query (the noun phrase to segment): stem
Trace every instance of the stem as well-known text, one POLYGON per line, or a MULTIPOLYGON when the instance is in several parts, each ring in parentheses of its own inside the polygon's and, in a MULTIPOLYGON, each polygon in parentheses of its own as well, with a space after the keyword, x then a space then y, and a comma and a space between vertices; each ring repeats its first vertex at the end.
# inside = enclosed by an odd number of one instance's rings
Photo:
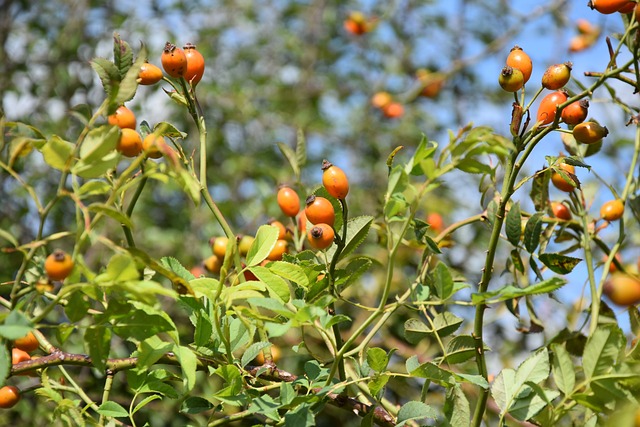
POLYGON ((332 259, 329 270, 329 274, 331 281, 331 286, 333 286, 333 279, 336 265, 339 259, 341 253, 345 246, 347 234, 348 210, 346 199, 341 199, 340 202, 342 210, 343 228, 342 234, 337 241, 337 245, 336 250, 332 259))
POLYGON ((255 413, 254 411, 244 410, 245 411, 238 412, 234 414, 228 415, 224 417, 214 421, 208 424, 208 427, 213 427, 225 425, 233 422, 247 418, 251 416, 255 413))
POLYGON ((204 117, 200 116, 197 121, 199 129, 200 141, 200 182, 203 189, 207 187, 207 161, 206 138, 207 133, 204 117))
MULTIPOLYGON (((337 242, 337 247, 330 264, 329 273, 329 277, 332 293, 336 293, 334 280, 335 268, 341 253, 345 246, 347 234, 348 212, 348 207, 345 199, 341 199, 340 202, 342 210, 343 228, 342 237, 341 235, 337 242)), ((339 324, 333 324, 332 327, 336 348, 338 350, 342 349, 343 343, 339 324)), ((341 381, 346 381, 346 374, 344 361, 343 357, 337 358, 334 363, 338 363, 338 373, 341 381)), ((335 304, 333 301, 329 306, 332 315, 336 314, 335 304)), ((329 379, 330 381, 333 377, 331 375, 329 379)))
MULTIPOLYGON (((102 400, 102 404, 103 404, 109 400, 109 397, 114 378, 114 373, 110 371, 107 371, 107 375, 105 380, 105 384, 103 392, 102 400)), ((104 425, 104 417, 101 413, 99 420, 99 425, 104 425)))
POLYGON ((64 367, 60 366, 59 368, 62 373, 69 384, 75 389, 75 393, 91 408, 96 411, 98 410, 98 405, 94 402, 91 399, 77 383, 73 379, 68 373, 64 367))
POLYGON ((632 185, 634 181, 633 176, 638 161, 638 157, 640 153, 640 122, 640 118, 636 118, 636 131, 634 148, 634 152, 632 158, 631 164, 627 175, 626 180, 625 186, 621 195, 621 198, 623 201, 627 199, 632 185))
MULTIPOLYGON (((496 215, 489 243, 489 247, 478 290, 479 293, 486 292, 492 275, 493 265, 503 223, 505 217, 506 205, 510 197, 510 186, 508 185, 514 172, 513 167, 518 153, 514 152, 510 158, 503 181, 502 197, 496 215)), ((486 304, 479 304, 476 309, 474 320, 474 327, 473 334, 476 351, 476 361, 479 373, 486 379, 488 376, 487 367, 484 353, 483 330, 484 319, 483 315, 486 308, 486 304)), ((482 389, 478 397, 473 418, 472 425, 476 427, 480 426, 486 407, 489 395, 489 390, 482 389)))
MULTIPOLYGON (((141 181, 138 186, 135 193, 134 194, 127 209, 126 214, 129 218, 132 215, 133 211, 138 200, 147 182, 148 178, 146 177, 142 177, 141 181)), ((142 167, 142 171, 144 174, 144 167, 142 167)))
MULTIPOLYGON (((143 176, 140 181, 126 211, 126 217, 131 218, 133 211, 138 200, 147 182, 148 178, 145 176, 143 176)), ((131 228, 122 223, 122 227, 129 247, 136 247, 131 228)), ((144 162, 141 165, 141 171, 144 175, 144 162)))

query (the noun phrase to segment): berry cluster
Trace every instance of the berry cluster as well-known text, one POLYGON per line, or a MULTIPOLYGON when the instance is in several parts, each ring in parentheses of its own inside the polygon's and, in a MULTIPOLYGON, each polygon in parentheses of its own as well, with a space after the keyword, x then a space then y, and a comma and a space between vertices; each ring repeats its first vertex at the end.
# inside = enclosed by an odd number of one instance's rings
MULTIPOLYGON (((143 138, 136 129, 137 121, 135 114, 123 104, 112 114, 108 116, 108 123, 120 128, 121 132, 116 148, 124 157, 138 157, 143 151, 148 158, 159 159, 165 154, 171 155, 172 150, 163 136, 156 132, 147 133, 143 138)), ((173 78, 183 78, 194 88, 202 78, 205 68, 204 56, 197 50, 195 44, 187 43, 182 50, 172 43, 167 42, 161 55, 161 63, 167 75, 173 78)), ((137 81, 142 85, 152 85, 158 83, 163 77, 162 69, 146 61, 140 68, 137 81)))
MULTIPOLYGON (((22 362, 29 361, 32 359, 30 353, 36 351, 39 347, 39 343, 33 332, 29 332, 24 336, 13 341, 13 345, 11 351, 12 365, 16 365, 22 362)), ((11 385, 6 385, 0 388, 0 408, 10 408, 16 405, 21 400, 20 390, 18 387, 11 385)), ((37 375, 32 371, 19 374, 17 375, 27 375, 32 376, 37 375)))
MULTIPOLYGON (((335 220, 335 210, 332 202, 328 198, 313 194, 306 197, 304 209, 301 209, 301 200, 297 192, 291 186, 283 185, 278 188, 276 197, 277 203, 282 213, 289 218, 296 227, 292 229, 287 227, 280 221, 276 219, 269 220, 268 225, 278 228, 278 238, 273 248, 262 263, 263 266, 272 261, 282 260, 284 254, 290 252, 291 241, 300 241, 301 245, 295 245, 302 250, 305 238, 311 248, 317 250, 324 250, 330 247, 336 239, 335 220), (306 226, 308 221, 312 227, 306 226)), ((339 167, 325 160, 322 164, 323 175, 322 180, 323 186, 329 196, 343 203, 349 191, 349 183, 346 173, 339 167)), ((218 274, 222 266, 229 247, 229 239, 224 236, 215 236, 210 241, 213 254, 202 262, 204 267, 209 273, 218 274)), ((245 257, 249 251, 254 240, 253 236, 239 236, 238 241, 238 250, 241 256, 245 257)), ((197 278, 204 272, 197 267, 191 270, 197 278)), ((245 280, 255 280, 251 272, 245 271, 245 280)))

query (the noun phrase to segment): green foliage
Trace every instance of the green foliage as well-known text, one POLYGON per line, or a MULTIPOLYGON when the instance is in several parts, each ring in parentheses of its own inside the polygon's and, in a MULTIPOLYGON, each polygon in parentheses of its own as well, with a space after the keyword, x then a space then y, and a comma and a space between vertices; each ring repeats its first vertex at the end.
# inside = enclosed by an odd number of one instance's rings
MULTIPOLYGON (((461 90, 481 87, 471 69, 479 58, 505 53, 504 26, 486 27, 482 20, 467 30, 485 49, 481 55, 459 58, 465 49, 437 49, 446 70, 413 70, 419 66, 417 28, 433 28, 450 35, 452 30, 427 7, 371 4, 376 13, 365 14, 365 34, 351 34, 343 6, 323 5, 312 12, 286 1, 270 17, 239 4, 224 4, 218 11, 226 17, 197 32, 209 72, 198 86, 168 76, 155 86, 140 87, 137 76, 144 61, 157 62, 161 46, 132 46, 116 33, 110 58, 87 58, 77 66, 97 77, 88 87, 52 76, 68 113, 59 123, 37 117, 0 117, 0 164, 5 202, 0 207, 2 249, 0 295, 0 381, 23 387, 23 398, 15 410, 0 412, 0 422, 72 425, 328 425, 397 426, 421 424, 455 426, 503 425, 516 421, 558 426, 629 422, 637 410, 639 343, 628 345, 625 330, 639 334, 640 313, 635 306, 612 310, 602 299, 612 256, 631 253, 638 237, 636 208, 640 138, 585 148, 569 137, 572 128, 559 121, 543 127, 529 122, 539 92, 516 93, 509 139, 488 124, 471 125, 467 116, 456 110, 458 130, 445 133, 446 123, 429 123, 436 108, 423 108, 427 78, 439 77, 450 84, 449 95, 462 100, 461 90), (324 251, 312 251, 305 239, 311 224, 300 215, 284 219, 277 208, 275 187, 285 181, 304 199, 311 193, 330 199, 336 214, 334 243, 324 251), (157 159, 147 150, 129 159, 118 151, 122 131, 104 120, 125 102, 139 115, 137 133, 163 136, 157 159), (349 198, 337 201, 318 183, 320 158, 330 157, 346 171, 350 182, 349 198), (576 188, 561 194, 574 219, 562 221, 549 215, 553 172, 576 188), (616 228, 598 217, 599 190, 622 199, 629 208, 616 228), (10 342, 34 331, 38 343, 37 358, 13 365, 9 358, 10 342), (47 274, 47 257, 56 247, 68 251, 75 265, 68 277, 54 282, 47 274), (393 118, 383 106, 369 106, 369 99, 384 89, 405 106, 404 116, 393 118), (586 283, 585 301, 562 305, 559 295, 576 282, 586 283), (544 151, 544 166, 535 163, 553 134, 559 134, 570 157, 544 151), (597 160, 615 156, 619 177, 610 180, 597 160), (224 255, 211 255, 210 237, 227 237, 224 255), (287 229, 283 239, 277 226, 264 224, 270 216, 282 221, 287 229), (580 168, 575 176, 562 170, 561 162, 580 168), (540 333, 535 349, 524 335, 540 333), (23 372, 36 376, 25 390, 23 372), (515 323, 521 338, 505 333, 515 323), (68 105, 86 95, 83 106, 68 105), (273 251, 286 243, 284 255, 273 251), (244 41, 232 49, 230 39, 244 41)), ((599 78, 571 81, 569 103, 597 95, 599 103, 628 115, 637 111, 621 94, 634 92, 638 24, 623 18, 624 32, 599 78)), ((75 62, 84 42, 70 39, 56 60, 75 62)), ((560 19, 566 5, 541 4, 540 15, 560 19)), ((492 98, 501 106, 506 98, 476 90, 474 101, 492 98)), ((53 100, 53 92, 44 86, 36 111, 53 100)), ((500 4, 493 12, 510 20, 510 6, 500 4)), ((637 277, 628 259, 616 266, 637 277)), ((459 110, 458 102, 441 105, 459 110)))

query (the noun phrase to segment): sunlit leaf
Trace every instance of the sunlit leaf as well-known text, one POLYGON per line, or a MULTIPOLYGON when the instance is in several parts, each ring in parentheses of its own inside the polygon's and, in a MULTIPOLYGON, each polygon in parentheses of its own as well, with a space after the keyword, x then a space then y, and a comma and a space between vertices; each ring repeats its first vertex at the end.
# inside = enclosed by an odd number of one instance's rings
POLYGON ((41 152, 46 163, 53 168, 61 171, 66 169, 69 165, 67 164, 75 147, 69 142, 64 140, 57 136, 53 136, 47 140, 47 143, 42 147, 41 152))

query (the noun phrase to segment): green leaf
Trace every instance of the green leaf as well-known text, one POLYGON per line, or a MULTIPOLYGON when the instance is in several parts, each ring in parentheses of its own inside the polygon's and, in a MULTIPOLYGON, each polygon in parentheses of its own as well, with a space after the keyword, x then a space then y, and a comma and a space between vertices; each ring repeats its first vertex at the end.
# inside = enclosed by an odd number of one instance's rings
POLYGON ((563 394, 568 395, 572 393, 575 386, 575 367, 568 352, 562 345, 556 344, 551 344, 551 350, 553 353, 553 358, 552 371, 554 380, 558 388, 563 394))
POLYGON ((437 365, 431 362, 424 363, 416 367, 413 359, 409 359, 406 364, 406 368, 412 376, 428 379, 442 386, 448 387, 457 383, 458 382, 467 382, 488 390, 489 385, 485 378, 480 375, 463 374, 457 373, 444 369, 437 365))
MULTIPOLYGON (((305 136, 303 131, 300 127, 297 132, 296 149, 296 162, 300 169, 301 168, 306 165, 307 161, 307 148, 306 150, 307 145, 305 136)), ((298 181, 301 175, 297 175, 298 181)))
POLYGON ((390 175, 395 157, 399 151, 403 149, 405 147, 403 146, 396 146, 388 156, 386 162, 386 164, 388 168, 388 175, 390 175))
POLYGON ((550 370, 548 350, 544 347, 543 347, 532 354, 519 365, 516 371, 514 382, 515 388, 520 389, 526 382, 530 382, 536 384, 548 378, 550 370))
POLYGON ((280 421, 281 417, 278 412, 279 407, 280 405, 270 396, 265 394, 257 398, 252 400, 249 406, 248 411, 251 413, 258 413, 268 418, 277 422, 280 421))
POLYGON ((11 356, 10 356, 6 345, 0 345, 0 387, 4 386, 7 378, 9 376, 12 364, 11 356))
POLYGON ((316 425, 314 414, 311 405, 306 404, 302 404, 293 410, 287 412, 284 416, 285 420, 284 427, 311 427, 316 425))
POLYGON ((152 380, 145 383, 139 390, 139 394, 150 393, 155 393, 174 399, 178 398, 178 394, 176 390, 174 385, 170 385, 166 383, 159 380, 152 380))
POLYGON ((453 427, 470 427, 471 419, 470 405, 460 385, 458 384, 453 385, 455 386, 447 388, 444 412, 448 424, 453 427))
POLYGON ((334 324, 337 324, 345 322, 351 322, 352 320, 351 318, 345 315, 326 315, 321 318, 321 326, 326 329, 330 329, 334 324))
POLYGON ((315 381, 322 381, 327 378, 328 374, 329 373, 327 369, 320 366, 319 362, 315 360, 310 360, 304 363, 304 370, 306 375, 310 380, 315 381))
POLYGON ((67 299, 67 303, 64 309, 65 313, 69 319, 70 322, 74 323, 80 320, 85 316, 92 304, 88 297, 81 292, 73 292, 67 299))
MULTIPOLYGON (((345 242, 345 246, 340 255, 340 258, 343 259, 352 252, 364 241, 368 234, 371 225, 374 219, 372 216, 360 216, 349 219, 347 226, 347 237, 345 242)), ((337 248, 334 244, 327 252, 327 256, 330 260, 334 255, 337 248)), ((341 229, 336 231, 341 232, 341 229)))
POLYGON ((278 298, 283 302, 288 302, 291 296, 291 292, 288 284, 285 280, 269 271, 269 269, 265 267, 252 267, 251 270, 254 275, 262 282, 266 285, 270 296, 278 298))
POLYGON ((187 392, 192 390, 195 385, 196 380, 197 358, 194 352, 189 348, 185 346, 180 346, 176 345, 173 350, 181 366, 183 374, 183 381, 185 389, 187 392))
POLYGON ((522 231, 521 224, 522 223, 520 205, 518 201, 512 205, 506 216, 505 230, 508 239, 511 244, 516 247, 520 244, 520 239, 522 231))
POLYGON ((232 352, 234 352, 245 346, 247 344, 255 330, 250 332, 248 328, 243 322, 243 320, 237 318, 233 318, 229 325, 229 335, 231 338, 231 348, 232 352))
POLYGON ((291 383, 284 381, 280 383, 280 401, 282 405, 290 405, 293 401, 297 395, 296 391, 291 383))
POLYGON ((183 132, 178 129, 172 124, 168 122, 159 122, 153 127, 153 131, 159 135, 167 137, 174 139, 185 139, 188 135, 187 133, 183 132))
POLYGON ((209 401, 203 398, 195 396, 191 396, 184 400, 180 408, 180 412, 188 414, 196 414, 208 411, 213 409, 214 405, 209 401))
POLYGON ((287 145, 281 142, 278 142, 277 145, 281 152, 289 163, 293 171, 296 176, 300 176, 300 167, 298 163, 296 153, 287 145))
POLYGON ((237 382, 242 380, 242 375, 237 367, 233 365, 222 365, 213 372, 218 376, 223 379, 226 385, 234 385, 238 387, 233 391, 236 392, 242 388, 242 384, 237 382))
POLYGON ((141 67, 147 59, 147 54, 145 46, 143 44, 133 66, 129 63, 126 73, 122 78, 116 99, 116 103, 119 105, 123 104, 133 98, 136 92, 138 85, 137 81, 141 67))
POLYGON ((149 368, 153 365, 163 356, 172 349, 173 345, 171 343, 162 341, 158 336, 154 335, 142 341, 139 345, 139 350, 134 354, 138 358, 137 367, 139 369, 149 368))
MULTIPOLYGON (((220 298, 227 306, 231 306, 235 301, 242 300, 246 300, 252 298, 264 298, 264 293, 267 289, 264 283, 257 281, 249 281, 230 287, 223 287, 220 298)), ((263 268, 261 267, 253 267, 248 270, 263 268)))
POLYGON ((160 259, 161 264, 169 270, 173 272, 177 275, 183 279, 187 281, 194 279, 194 277, 180 262, 180 261, 173 257, 164 257, 160 259))
POLYGON ((4 324, 0 325, 0 336, 8 340, 14 340, 23 337, 33 330, 33 324, 23 313, 17 310, 12 310, 7 316, 4 321, 4 324))
POLYGON ((250 298, 246 301, 256 307, 261 307, 269 310, 279 315, 284 316, 288 318, 292 318, 295 314, 288 308, 278 299, 259 297, 261 298, 250 298))
POLYGON ((91 358, 95 368, 100 371, 104 371, 111 347, 111 330, 103 325, 99 325, 89 328, 85 331, 84 338, 85 348, 91 358))
POLYGON ((531 199, 537 212, 544 212, 549 202, 549 183, 551 175, 551 171, 547 169, 542 172, 537 172, 534 176, 532 183, 532 188, 530 194, 531 199))
POLYGON ((399 166, 395 166, 391 170, 389 177, 384 211, 385 218, 390 220, 397 215, 401 215, 406 210, 408 203, 403 193, 410 184, 406 173, 403 168, 399 166))
POLYGON ((135 407, 132 412, 132 415, 136 413, 145 406, 152 402, 153 401, 158 400, 163 398, 160 394, 153 394, 146 397, 139 402, 135 407))
MULTIPOLYGON (((568 183, 573 187, 576 188, 580 188, 580 183, 576 175, 569 172, 559 167, 555 166, 554 165, 553 170, 558 173, 563 180, 568 183)), ((569 164, 572 162, 566 162, 565 163, 569 164)))
POLYGON ((417 368, 410 371, 411 376, 415 377, 424 378, 428 379, 442 386, 447 386, 451 385, 455 383, 455 379, 453 373, 444 369, 443 369, 431 362, 427 362, 422 364, 417 368))
POLYGON ((114 152, 120 136, 120 131, 118 127, 110 125, 104 125, 93 129, 88 132, 80 147, 79 153, 80 159, 88 164, 92 164, 101 161, 106 155, 114 152))
POLYGON ((424 239, 424 240, 427 245, 432 252, 436 254, 441 254, 442 252, 439 247, 437 243, 429 236, 425 234, 424 239))
POLYGON ((5 230, 0 229, 0 238, 2 238, 8 241, 11 245, 15 247, 19 246, 19 242, 18 241, 12 234, 5 230))
POLYGON ((432 320, 434 329, 433 332, 438 334, 441 338, 449 335, 455 332, 459 328, 463 321, 463 319, 450 312, 445 311, 437 314, 432 320))
POLYGON ((405 321, 404 327, 405 337, 409 343, 413 344, 417 344, 421 339, 427 336, 432 334, 432 330, 424 323, 418 319, 412 318, 405 321))
POLYGON ((423 134, 415 153, 407 164, 408 172, 412 175, 424 175, 428 177, 433 177, 433 173, 435 168, 435 163, 433 158, 438 146, 437 142, 428 141, 427 136, 423 134))
POLYGON ((106 271, 95 277, 95 282, 99 284, 110 282, 121 282, 139 279, 140 275, 135 262, 129 254, 120 253, 112 256, 107 265, 106 271))
POLYGON ((42 147, 41 152, 46 163, 53 168, 62 171, 68 167, 67 163, 71 157, 75 146, 71 142, 66 141, 55 135, 48 139, 46 144, 42 147))
POLYGON ((267 342, 257 342, 248 347, 243 354, 241 358, 241 366, 244 367, 257 357, 264 348, 271 346, 271 343, 267 342))
POLYGON ((398 412, 397 421, 396 427, 400 427, 404 425, 409 421, 427 418, 432 419, 436 419, 437 415, 436 411, 430 406, 422 402, 416 401, 410 401, 403 405, 398 412))
POLYGON ((342 290, 359 281, 360 277, 372 267, 373 261, 368 257, 363 256, 359 257, 355 257, 349 260, 347 265, 344 269, 336 270, 336 274, 334 279, 335 283, 335 286, 342 290))
POLYGON ((547 348, 541 348, 522 362, 516 371, 507 368, 500 372, 491 389, 495 400, 501 410, 501 414, 508 412, 520 420, 525 420, 534 416, 548 404, 546 403, 559 395, 556 391, 547 393, 536 384, 548 378, 550 368, 547 348))
POLYGON ((519 298, 524 296, 540 294, 552 292, 564 286, 567 282, 565 279, 555 277, 524 288, 520 288, 513 285, 508 285, 498 290, 472 294, 472 304, 491 304, 515 298, 519 298))
POLYGON ((113 219, 119 223, 119 224, 124 225, 133 230, 133 224, 130 218, 123 213, 117 210, 113 207, 104 204, 98 203, 94 203, 88 206, 88 210, 94 212, 98 212, 107 216, 113 219))
POLYGON ((629 307, 628 312, 629 316, 629 320, 632 333, 637 336, 640 335, 640 312, 638 308, 634 307, 629 307))
POLYGON ((98 75, 107 94, 111 94, 114 86, 119 82, 121 77, 118 69, 114 63, 106 59, 102 58, 94 58, 91 62, 91 66, 98 75))
POLYGON ((509 409, 509 413, 515 418, 521 421, 529 420, 539 413, 548 403, 557 397, 560 393, 554 390, 543 391, 539 388, 533 388, 534 391, 521 398, 519 398, 513 402, 509 409), (540 393, 536 390, 539 389, 540 393))
POLYGON ((194 327, 194 345, 203 347, 207 345, 211 340, 213 333, 213 323, 207 312, 202 309, 194 313, 195 318, 194 327))
POLYGON ((127 410, 117 403, 112 401, 107 401, 100 405, 97 411, 100 415, 107 417, 121 418, 128 417, 129 414, 127 410))
POLYGON ((475 159, 467 157, 456 164, 456 167, 462 171, 467 173, 478 174, 485 174, 489 175, 493 172, 490 166, 486 165, 475 159))
POLYGON ((520 253, 519 249, 513 249, 510 254, 510 258, 512 263, 513 263, 514 268, 521 273, 524 273, 524 264, 520 256, 520 253))
POLYGON ((389 362, 389 356, 385 350, 377 347, 367 349, 366 359, 368 364, 371 369, 377 373, 381 373, 386 369, 389 362))
POLYGON ((512 404, 514 395, 517 391, 514 386, 515 380, 515 370, 508 368, 504 368, 495 379, 491 387, 491 393, 502 414, 503 414, 508 410, 508 406, 512 404))
POLYGON ((538 281, 544 281, 542 274, 535 260, 535 257, 531 256, 530 258, 529 256, 529 265, 532 271, 535 275, 538 281))
POLYGON ((259 227, 254 240, 246 256, 246 265, 250 267, 258 264, 268 257, 268 255, 275 245, 278 238, 278 231, 277 227, 270 225, 263 225, 259 227))
POLYGON ((540 237, 542 230, 542 220, 543 214, 538 212, 538 213, 533 214, 527 222, 525 229, 524 237, 524 241, 525 247, 529 253, 533 253, 538 246, 539 245, 540 237))
POLYGON ((141 341, 146 339, 161 332, 166 332, 178 343, 178 337, 176 327, 172 320, 166 312, 136 301, 129 302, 136 309, 111 319, 115 321, 113 328, 113 332, 124 339, 134 339, 141 341))
POLYGON ((539 256, 540 261, 552 271, 559 274, 568 274, 574 269, 576 265, 582 261, 581 259, 563 255, 555 253, 544 253, 539 256))
MULTIPOLYGON (((475 338, 470 335, 459 335, 451 339, 447 345, 447 352, 444 361, 449 364, 459 364, 475 357, 476 352, 475 343, 475 338)), ((484 343, 484 351, 487 352, 492 350, 484 343)))
POLYGON ((452 276, 447 266, 442 262, 438 262, 435 269, 433 277, 433 284, 436 292, 440 299, 445 300, 449 298, 453 293, 454 284, 453 281, 452 276))
POLYGON ((115 33, 114 36, 114 45, 113 49, 114 59, 114 63, 118 70, 120 77, 124 77, 127 72, 132 65, 133 61, 133 52, 129 44, 125 41, 121 39, 119 34, 115 33))
POLYGON ((374 410, 369 410, 362 418, 360 422, 360 427, 374 427, 374 414, 375 416, 374 410))
POLYGON ((405 336, 409 342, 416 343, 426 336, 433 336, 437 334, 441 337, 447 336, 453 333, 459 328, 463 321, 464 320, 449 312, 443 312, 436 315, 432 321, 433 327, 424 323, 420 320, 416 319, 408 319, 405 323, 405 336))
POLYGON ((458 382, 464 381, 484 389, 489 389, 490 386, 486 379, 481 375, 456 373, 454 372, 453 374, 457 381, 458 382))
POLYGON ((184 169, 180 169, 174 177, 181 186, 183 190, 191 199, 197 206, 200 202, 200 186, 198 182, 190 172, 184 169))
POLYGON ((211 278, 203 278, 194 279, 189 281, 189 285, 191 286, 194 291, 196 298, 203 296, 207 297, 211 301, 215 300, 216 296, 216 290, 221 286, 219 281, 215 279, 211 278))
POLYGON ((605 374, 613 369, 618 355, 624 343, 624 337, 622 332, 617 326, 611 325, 599 326, 596 330, 587 340, 584 351, 583 358, 583 369, 586 381, 590 381, 595 376, 605 374))
POLYGON ((85 160, 81 159, 71 167, 71 172, 76 175, 86 179, 92 179, 102 177, 108 171, 115 168, 120 158, 118 151, 114 151, 107 154, 100 160, 90 163, 85 160))
POLYGON ((106 194, 110 191, 111 187, 107 182, 100 180, 93 180, 85 182, 78 190, 78 195, 82 198, 89 196, 102 195, 106 194))
POLYGON ((388 375, 375 375, 371 380, 367 382, 367 385, 371 394, 377 398, 379 398, 385 386, 388 382, 391 376, 388 375))
POLYGON ((288 262, 277 261, 269 263, 268 270, 277 275, 298 284, 300 286, 307 288, 309 285, 309 280, 303 269, 299 266, 288 262))

